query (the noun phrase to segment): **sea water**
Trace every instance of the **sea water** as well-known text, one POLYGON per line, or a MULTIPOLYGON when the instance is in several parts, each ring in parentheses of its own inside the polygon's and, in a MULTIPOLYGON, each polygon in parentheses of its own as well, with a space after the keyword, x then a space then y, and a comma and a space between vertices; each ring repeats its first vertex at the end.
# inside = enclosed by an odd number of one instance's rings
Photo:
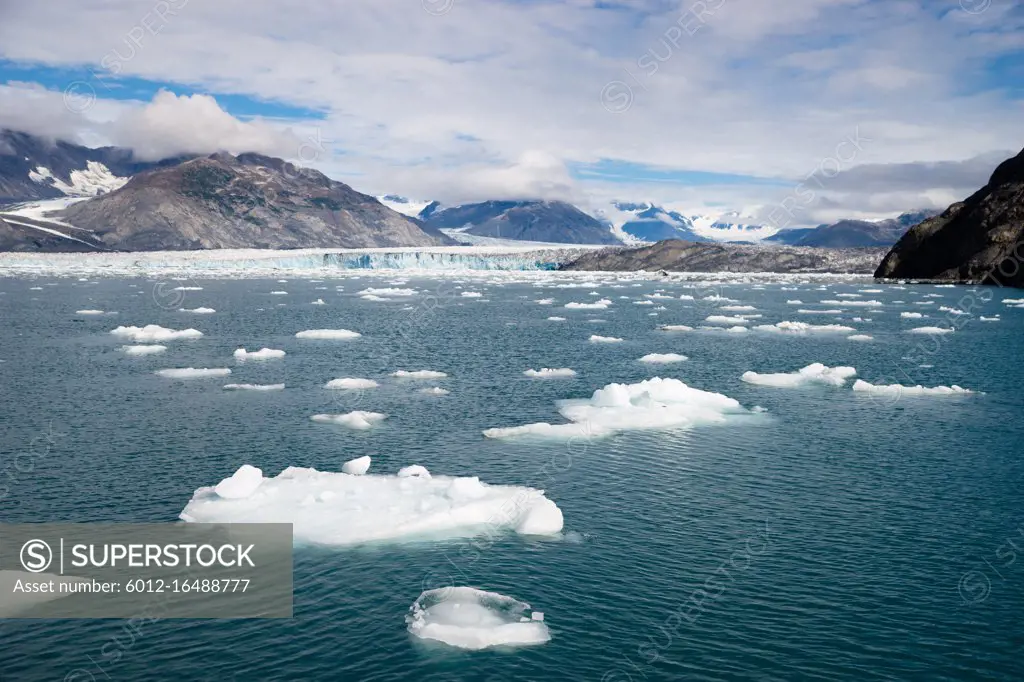
POLYGON ((344 546, 304 545, 295 548, 295 617, 290 620, 160 621, 130 626, 127 620, 0 621, 0 680, 592 680, 889 679, 969 680, 1020 679, 1024 590, 1024 526, 1021 365, 1024 311, 1001 302, 1012 290, 880 285, 864 280, 746 283, 648 281, 597 275, 539 279, 413 278, 400 274, 356 278, 159 281, 137 278, 0 278, 0 522, 175 522, 197 488, 214 485, 248 463, 272 477, 290 465, 337 472, 347 460, 370 455, 371 473, 390 474, 415 463, 440 476, 478 476, 483 483, 540 488, 564 513, 564 531, 550 538, 499 532, 476 540, 429 538, 344 546), (737 400, 745 414, 685 428, 625 428, 544 439, 484 438, 484 430, 543 422, 566 424, 559 400, 587 398, 610 383, 637 384, 658 376, 737 400), (462 585, 509 596, 541 612, 551 640, 531 646, 466 650, 412 636, 405 618, 423 591, 462 585), (740 380, 744 372, 791 373, 814 363, 852 368, 868 383, 963 387, 975 393, 951 395, 854 392, 852 381, 766 386, 740 380), (201 338, 155 341, 167 350, 130 356, 113 328, 150 325, 202 331, 201 338), (310 418, 355 410, 387 415, 361 431, 310 418), (301 340, 296 332, 344 328, 362 335, 348 340, 301 340), (231 375, 174 379, 155 372, 182 368, 231 369, 231 375), (326 382, 345 377, 372 379, 380 385, 360 390, 326 390, 326 382), (286 356, 259 361, 234 358, 237 348, 284 350, 286 356), (366 288, 414 289, 412 296, 359 295, 366 288), (398 370, 444 372, 446 378, 395 377, 398 370), (542 368, 574 369, 575 375, 526 376, 542 368), (639 362, 645 355, 673 353, 687 360, 639 362), (223 390, 226 384, 277 386, 276 390, 223 390), (953 328, 951 334, 910 333, 920 327, 953 328), (593 344, 593 335, 622 341, 593 344))

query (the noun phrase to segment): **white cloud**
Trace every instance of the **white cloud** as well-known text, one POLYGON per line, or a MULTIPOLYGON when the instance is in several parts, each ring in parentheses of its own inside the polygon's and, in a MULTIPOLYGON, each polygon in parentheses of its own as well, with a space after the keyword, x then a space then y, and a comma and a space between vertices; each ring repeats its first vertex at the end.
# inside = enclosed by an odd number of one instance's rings
MULTIPOLYGON (((81 0, 74 3, 16 3, 0 22, 0 57, 55 66, 115 64, 121 75, 182 84, 207 92, 239 94, 326 112, 320 122, 234 121, 203 98, 177 98, 126 105, 97 102, 87 124, 48 107, 38 127, 100 134, 159 153, 171 148, 259 144, 265 152, 293 158, 312 124, 329 144, 314 164, 364 191, 453 200, 530 194, 579 200, 643 196, 696 205, 772 206, 790 189, 758 185, 686 186, 667 183, 630 185, 572 181, 565 165, 605 158, 669 168, 789 178, 795 183, 819 166, 855 129, 871 140, 820 195, 822 212, 899 210, 971 191, 972 186, 940 187, 904 182, 891 193, 866 192, 850 169, 901 164, 955 163, 1024 144, 1019 125, 1021 106, 997 86, 979 90, 989 60, 1021 50, 1024 12, 997 2, 978 16, 923 0, 882 3, 859 0, 705 0, 704 21, 692 35, 680 28, 692 3, 648 0, 610 4, 590 0, 511 2, 431 2, 432 14, 417 0, 335 0, 288 11, 270 0, 222 0, 212 3, 166 0, 173 12, 154 22, 153 7, 126 0, 81 0), (629 110, 611 114, 601 101, 602 89, 613 80, 626 84, 629 110)), ((805 220, 817 220, 813 205, 805 220)))

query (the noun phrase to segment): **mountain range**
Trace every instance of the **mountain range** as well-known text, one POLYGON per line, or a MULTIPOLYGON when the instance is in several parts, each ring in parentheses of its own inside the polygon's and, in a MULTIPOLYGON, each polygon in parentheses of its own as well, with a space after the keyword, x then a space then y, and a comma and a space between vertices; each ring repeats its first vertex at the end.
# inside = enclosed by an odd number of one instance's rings
POLYGON ((678 239, 697 243, 734 242, 841 248, 891 246, 911 225, 932 214, 919 211, 881 222, 851 220, 805 229, 778 230, 732 212, 715 215, 685 214, 653 203, 617 201, 585 211, 565 201, 528 199, 487 201, 450 206, 434 201, 417 201, 391 194, 373 198, 311 169, 299 168, 283 160, 257 154, 185 156, 150 162, 137 160, 130 150, 113 147, 92 148, 0 129, 0 250, 178 250, 223 248, 382 247, 514 242, 619 245, 678 239))

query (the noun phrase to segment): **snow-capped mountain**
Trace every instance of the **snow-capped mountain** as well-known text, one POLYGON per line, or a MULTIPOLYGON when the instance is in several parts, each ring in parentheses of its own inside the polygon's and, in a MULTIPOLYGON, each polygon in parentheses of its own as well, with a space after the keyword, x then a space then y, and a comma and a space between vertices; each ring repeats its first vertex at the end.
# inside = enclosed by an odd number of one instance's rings
POLYGON ((568 244, 619 244, 620 240, 608 230, 607 225, 572 205, 561 201, 539 200, 494 200, 449 207, 431 201, 417 216, 425 227, 440 230, 449 236, 460 241, 476 242, 479 237, 490 240, 536 242, 568 244))
POLYGON ((687 214, 648 202, 632 202, 615 201, 608 206, 594 210, 595 215, 609 226, 613 233, 625 242, 653 242, 666 239, 678 239, 700 242, 758 242, 778 233, 778 228, 747 222, 738 212, 727 212, 716 215, 687 214))
POLYGON ((422 211, 435 202, 428 200, 414 200, 402 196, 391 194, 376 196, 377 200, 389 208, 408 217, 419 218, 422 211))

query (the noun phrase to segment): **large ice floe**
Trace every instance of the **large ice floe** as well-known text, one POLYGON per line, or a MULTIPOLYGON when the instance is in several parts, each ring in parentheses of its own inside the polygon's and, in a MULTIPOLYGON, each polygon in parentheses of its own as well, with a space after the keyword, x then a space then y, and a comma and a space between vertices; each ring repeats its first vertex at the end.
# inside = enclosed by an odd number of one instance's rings
POLYGON ((144 344, 142 345, 129 345, 121 346, 120 350, 130 356, 140 356, 157 354, 165 352, 167 350, 167 346, 156 344, 144 344))
POLYGON ((927 334, 931 335, 938 334, 944 334, 951 333, 955 331, 953 328, 930 326, 926 326, 924 327, 918 327, 907 330, 908 333, 923 334, 927 334))
POLYGON ((296 338, 303 339, 326 340, 346 340, 359 338, 362 334, 350 330, 342 329, 317 329, 301 331, 296 334, 296 338))
POLYGON ((239 360, 259 360, 278 359, 286 356, 286 352, 284 350, 265 348, 255 351, 248 351, 244 348, 239 348, 234 351, 233 357, 239 360))
POLYGON ((836 386, 841 386, 845 384, 846 380, 856 375, 856 368, 843 366, 829 368, 821 363, 813 363, 801 369, 790 373, 780 373, 762 374, 751 371, 745 372, 740 379, 745 382, 758 385, 776 387, 796 387, 814 383, 836 386))
POLYGON ((524 535, 557 535, 563 528, 563 516, 557 505, 537 489, 512 485, 490 485, 474 477, 431 476, 424 467, 406 467, 404 475, 358 474, 360 459, 348 462, 353 473, 322 472, 311 468, 289 467, 273 478, 264 477, 259 469, 244 464, 235 474, 214 486, 198 488, 179 516, 183 521, 203 523, 291 523, 296 544, 347 545, 384 541, 396 541, 467 537, 510 530, 524 535))
POLYGON ((590 398, 561 400, 556 403, 560 414, 571 423, 564 424, 536 423, 514 427, 492 428, 482 431, 487 438, 505 439, 526 437, 539 438, 598 437, 628 430, 682 428, 698 425, 725 422, 729 415, 751 414, 737 401, 725 395, 694 389, 678 379, 657 377, 633 384, 613 383, 595 391, 590 398))
POLYGON ((598 335, 591 335, 588 340, 592 343, 616 343, 623 342, 623 338, 614 337, 610 337, 598 335))
POLYGON ((363 378, 351 378, 348 377, 331 380, 325 384, 323 388, 338 390, 359 390, 379 387, 379 383, 375 380, 363 378))
POLYGON ((529 604, 501 594, 462 586, 425 590, 411 607, 406 619, 409 633, 421 639, 437 641, 459 649, 478 650, 494 647, 507 647, 542 644, 550 640, 550 633, 544 621, 542 612, 532 611, 529 604))
POLYGON ((796 321, 783 321, 772 325, 758 325, 752 328, 759 332, 802 335, 814 333, 847 333, 856 331, 853 327, 836 324, 817 325, 796 321))
POLYGON ((390 375, 399 378, 422 379, 434 379, 445 378, 449 375, 443 372, 431 370, 417 370, 413 371, 403 370, 398 370, 390 375))
POLYGON ((539 370, 529 369, 523 372, 525 376, 533 378, 547 378, 568 377, 572 377, 577 375, 576 371, 570 368, 543 368, 539 370))
POLYGON ((184 379, 203 378, 227 376, 231 374, 231 370, 227 368, 193 368, 174 368, 158 370, 155 372, 158 376, 175 379, 184 379))
POLYGON ((608 299, 601 299, 593 303, 577 302, 570 302, 565 304, 563 308, 570 309, 582 309, 586 310, 597 309, 606 309, 612 305, 612 301, 608 299))
POLYGON ((185 339, 196 339, 202 337, 203 333, 195 329, 175 330, 151 324, 144 327, 128 326, 120 326, 111 331, 111 335, 127 338, 137 343, 158 342, 185 339))
POLYGON ((223 387, 226 390, 259 391, 271 391, 282 390, 286 387, 284 383, 274 384, 261 384, 239 383, 225 384, 223 387))
POLYGON ((682 362, 688 360, 688 357, 684 355, 673 353, 652 353, 641 357, 637 361, 649 364, 668 364, 682 362))
POLYGON ((920 385, 912 386, 906 386, 898 384, 880 385, 872 384, 863 380, 857 380, 853 386, 853 391, 866 393, 872 395, 889 397, 912 396, 946 396, 976 394, 976 391, 965 389, 957 385, 928 387, 920 385))
POLYGON ((366 430, 372 428, 373 425, 385 419, 386 415, 382 413, 358 410, 342 414, 316 414, 311 417, 312 421, 323 423, 328 423, 340 425, 359 430, 366 430))

